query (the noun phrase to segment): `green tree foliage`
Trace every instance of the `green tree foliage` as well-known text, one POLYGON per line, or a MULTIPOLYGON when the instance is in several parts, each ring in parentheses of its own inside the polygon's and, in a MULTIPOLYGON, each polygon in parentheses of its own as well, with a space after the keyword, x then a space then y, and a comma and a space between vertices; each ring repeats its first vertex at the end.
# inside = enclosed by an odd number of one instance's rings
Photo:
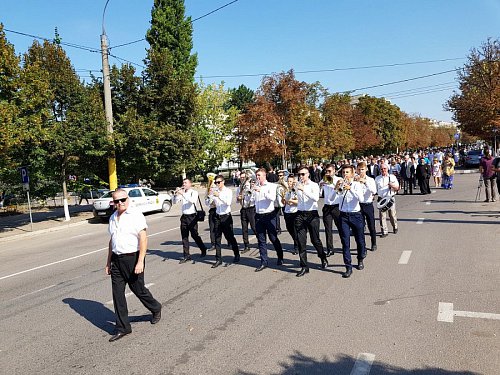
POLYGON ((246 112, 248 106, 254 102, 254 95, 255 95, 254 91, 242 84, 238 88, 234 88, 229 90, 230 97, 225 106, 227 110, 229 107, 234 107, 241 113, 246 112))
POLYGON ((202 141, 204 156, 200 159, 196 170, 200 172, 213 170, 221 164, 224 159, 230 159, 237 146, 236 141, 237 137, 236 124, 239 112, 237 108, 233 106, 227 107, 226 104, 231 98, 231 94, 224 87, 222 83, 218 85, 214 84, 208 86, 201 83, 198 88, 197 100, 196 123, 195 131, 197 132, 197 137, 202 141))
POLYGON ((379 98, 368 96, 362 96, 356 106, 363 116, 366 124, 374 129, 380 141, 379 145, 373 151, 387 151, 394 152, 403 144, 403 134, 402 113, 400 108, 383 98, 379 98))
POLYGON ((178 174, 184 170, 190 171, 194 169, 202 156, 200 150, 202 145, 201 140, 197 138, 197 132, 193 131, 195 125, 196 95, 194 80, 194 75, 197 64, 197 55, 191 54, 192 46, 192 26, 190 18, 185 18, 184 2, 180 0, 155 0, 152 12, 151 28, 147 32, 146 38, 150 45, 145 62, 146 68, 143 74, 144 80, 144 98, 145 102, 143 114, 147 120, 156 124, 159 139, 157 143, 160 158, 157 163, 164 166, 163 172, 178 174))
POLYGON ((454 112, 453 117, 460 125, 460 129, 471 135, 481 137, 485 139, 492 139, 495 128, 500 129, 500 39, 493 40, 489 39, 479 49, 473 48, 464 67, 458 71, 458 77, 460 93, 455 93, 448 101, 444 108, 454 112))

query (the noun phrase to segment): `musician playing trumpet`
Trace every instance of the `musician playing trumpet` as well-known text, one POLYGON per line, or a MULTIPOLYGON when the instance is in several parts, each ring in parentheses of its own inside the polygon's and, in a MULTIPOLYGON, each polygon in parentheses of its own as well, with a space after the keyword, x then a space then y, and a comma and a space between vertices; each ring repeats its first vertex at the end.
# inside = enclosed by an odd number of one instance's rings
POLYGON ((367 175, 367 167, 366 162, 362 161, 357 164, 357 174, 355 177, 356 181, 360 182, 363 192, 362 198, 360 199, 360 203, 361 211, 364 220, 369 230, 371 242, 371 250, 375 252, 377 248, 376 241, 376 234, 374 212, 373 201, 373 197, 377 191, 376 187, 375 180, 367 175))
POLYGON ((295 189, 296 181, 295 177, 290 174, 287 179, 288 188, 282 200, 284 207, 283 209, 286 228, 288 232, 292 238, 294 245, 292 252, 295 256, 298 252, 298 246, 297 235, 295 227, 295 223, 297 215, 297 209, 298 202, 297 193, 295 189))
POLYGON ((244 170, 240 174, 240 183, 236 193, 237 197, 236 200, 241 206, 240 213, 240 217, 242 229, 242 234, 244 245, 244 249, 242 253, 249 251, 249 243, 248 230, 249 224, 254 234, 256 234, 255 219, 255 197, 252 191, 254 183, 244 170))
POLYGON ((322 210, 323 216, 323 221, 326 237, 326 246, 327 250, 326 255, 328 257, 334 254, 333 232, 332 223, 334 223, 340 234, 340 221, 339 198, 340 196, 335 188, 338 183, 342 181, 342 179, 335 175, 335 166, 332 164, 327 164, 325 168, 325 175, 323 179, 320 183, 320 188, 323 192, 324 198, 324 205, 322 210))
POLYGON ((363 189, 360 182, 354 180, 354 167, 351 165, 343 165, 342 170, 343 180, 337 183, 338 194, 341 195, 340 212, 340 233, 342 240, 343 259, 346 267, 346 272, 341 276, 347 278, 351 276, 352 272, 350 245, 350 232, 353 232, 357 246, 358 269, 361 270, 364 268, 363 260, 366 256, 366 251, 364 233, 364 224, 363 217, 361 213, 360 201, 363 196, 363 189))
POLYGON ((182 188, 176 188, 173 200, 174 203, 182 202, 182 214, 180 218, 180 228, 183 247, 183 258, 180 259, 179 263, 185 263, 192 259, 189 250, 189 233, 201 251, 201 258, 206 255, 207 248, 198 233, 198 222, 196 218, 196 208, 195 206, 198 200, 199 195, 197 191, 192 188, 192 181, 187 178, 183 180, 182 188))

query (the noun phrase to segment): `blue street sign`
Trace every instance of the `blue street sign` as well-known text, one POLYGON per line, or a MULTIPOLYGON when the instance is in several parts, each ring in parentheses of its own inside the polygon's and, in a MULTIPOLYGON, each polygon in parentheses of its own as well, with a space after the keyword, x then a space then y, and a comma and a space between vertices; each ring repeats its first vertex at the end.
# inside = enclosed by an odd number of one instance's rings
POLYGON ((28 168, 26 167, 21 167, 20 170, 22 179, 22 183, 24 184, 28 184, 29 183, 29 179, 28 168))
POLYGON ((455 140, 459 140, 460 138, 460 133, 455 133, 454 138, 455 140))

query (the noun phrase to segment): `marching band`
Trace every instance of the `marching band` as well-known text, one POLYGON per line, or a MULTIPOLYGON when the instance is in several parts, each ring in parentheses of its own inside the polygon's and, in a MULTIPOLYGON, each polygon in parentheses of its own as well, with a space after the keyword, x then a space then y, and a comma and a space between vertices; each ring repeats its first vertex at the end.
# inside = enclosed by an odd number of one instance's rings
MULTIPOLYGON (((377 236, 375 225, 374 196, 379 196, 376 205, 379 211, 382 233, 381 238, 386 237, 388 232, 386 218, 388 212, 394 233, 398 231, 394 196, 399 189, 399 182, 394 174, 389 174, 389 165, 382 162, 380 166, 360 161, 356 169, 348 163, 340 168, 341 178, 336 173, 335 164, 326 164, 323 178, 317 183, 310 178, 310 169, 305 166, 298 167, 296 175, 290 173, 285 180, 284 171, 279 171, 279 179, 276 183, 268 181, 266 169, 262 168, 255 171, 248 169, 241 172, 239 185, 236 191, 236 201, 240 206, 240 217, 242 229, 243 248, 242 253, 250 250, 249 225, 257 239, 260 258, 260 264, 254 271, 259 272, 268 267, 269 262, 267 244, 267 236, 275 249, 277 258, 276 265, 281 267, 284 261, 283 250, 277 226, 278 208, 282 210, 287 230, 293 242, 293 247, 289 249, 293 255, 298 255, 301 267, 295 276, 302 277, 309 272, 306 247, 308 234, 324 269, 329 266, 327 258, 335 253, 333 234, 334 225, 339 235, 346 270, 342 275, 345 279, 352 275, 351 245, 350 236, 354 236, 357 247, 357 270, 363 270, 366 253, 364 226, 368 228, 372 251, 377 250, 377 236), (322 217, 326 240, 326 250, 320 238, 320 216, 318 212, 318 204, 320 196, 324 197, 322 217)), ((205 200, 205 204, 209 207, 209 222, 211 242, 216 251, 215 260, 212 269, 222 265, 221 239, 223 233, 234 254, 233 263, 240 262, 240 250, 234 234, 231 207, 233 196, 232 190, 225 186, 224 176, 209 173, 205 200)), ((195 203, 199 200, 198 193, 192 188, 190 179, 184 179, 182 187, 173 192, 175 202, 182 202, 181 230, 183 253, 180 264, 190 260, 188 235, 191 235, 201 251, 201 257, 206 256, 207 248, 198 234, 195 203)))

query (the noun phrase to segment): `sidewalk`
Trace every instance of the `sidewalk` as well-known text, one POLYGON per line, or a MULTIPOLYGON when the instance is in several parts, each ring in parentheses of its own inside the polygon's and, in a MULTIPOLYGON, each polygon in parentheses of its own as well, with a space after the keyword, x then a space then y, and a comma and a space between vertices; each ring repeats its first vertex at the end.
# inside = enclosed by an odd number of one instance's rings
POLYGON ((39 210, 32 213, 33 223, 33 231, 31 228, 29 213, 6 215, 8 214, 0 214, 0 243, 3 242, 50 231, 55 231, 67 228, 72 226, 85 224, 93 218, 92 209, 92 204, 87 205, 69 206, 71 221, 65 221, 64 209, 62 207, 39 210))

